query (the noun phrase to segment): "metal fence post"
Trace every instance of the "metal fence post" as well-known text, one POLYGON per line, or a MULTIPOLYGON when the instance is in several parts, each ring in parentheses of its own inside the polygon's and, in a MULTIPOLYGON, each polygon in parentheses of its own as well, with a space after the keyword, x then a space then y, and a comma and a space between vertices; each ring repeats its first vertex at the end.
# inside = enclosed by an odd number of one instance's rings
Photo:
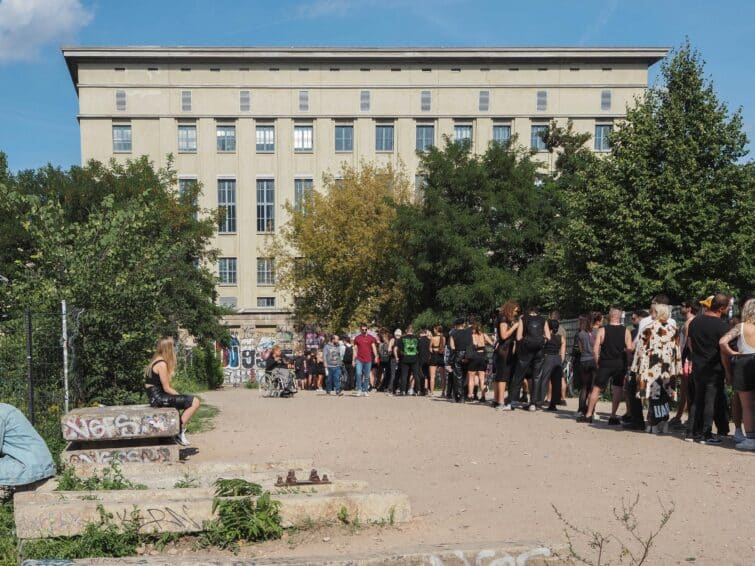
POLYGON ((28 407, 29 417, 32 425, 35 425, 34 396, 33 371, 32 368, 32 314, 30 310, 26 310, 25 313, 26 347, 27 381, 28 379, 28 407))
POLYGON ((69 387, 68 364, 68 343, 67 320, 67 308, 66 301, 62 299, 62 333, 63 355, 63 365, 64 387, 64 412, 69 413, 69 387))

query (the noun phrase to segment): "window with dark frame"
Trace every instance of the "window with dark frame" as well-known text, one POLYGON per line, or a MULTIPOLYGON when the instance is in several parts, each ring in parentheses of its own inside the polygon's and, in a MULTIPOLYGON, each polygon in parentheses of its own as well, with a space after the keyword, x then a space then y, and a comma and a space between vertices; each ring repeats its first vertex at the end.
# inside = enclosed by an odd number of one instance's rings
POLYGON ((257 233, 272 233, 275 229, 275 200, 274 179, 257 179, 256 184, 257 208, 257 233))
POLYGON ((544 151, 547 149, 544 137, 547 133, 548 129, 548 125, 542 124, 531 125, 531 149, 539 151, 544 151))
POLYGON ((313 179, 309 178, 296 178, 294 181, 294 207, 297 212, 303 212, 307 201, 309 200, 313 190, 313 179))
POLYGON ((337 124, 335 127, 335 152, 353 152, 353 141, 354 129, 352 124, 337 124))
POLYGON ((415 149, 418 151, 425 151, 434 144, 434 124, 417 124, 416 129, 416 145, 415 149))
POLYGON ((217 193, 218 209, 224 212, 223 217, 219 223, 218 229, 218 233, 236 233, 236 179, 218 179, 217 186, 217 193))
POLYGON ((216 136, 217 152, 236 152, 236 127, 232 124, 218 124, 216 127, 216 136))
POLYGON ((197 131, 196 124, 178 124, 178 152, 197 152, 197 131))
POLYGON ((233 257, 219 257, 218 270, 219 283, 222 285, 237 285, 237 258, 233 257))
POLYGON ((275 129, 273 124, 256 124, 256 151, 262 153, 272 153, 275 149, 275 129))
POLYGON ((379 152, 390 152, 394 151, 394 124, 376 124, 376 133, 375 150, 379 152))
POLYGON ((113 152, 117 153, 132 152, 132 132, 130 124, 114 124, 112 127, 112 136, 113 152))
POLYGON ((274 267, 273 258, 257 258, 257 286, 270 286, 275 284, 274 267))

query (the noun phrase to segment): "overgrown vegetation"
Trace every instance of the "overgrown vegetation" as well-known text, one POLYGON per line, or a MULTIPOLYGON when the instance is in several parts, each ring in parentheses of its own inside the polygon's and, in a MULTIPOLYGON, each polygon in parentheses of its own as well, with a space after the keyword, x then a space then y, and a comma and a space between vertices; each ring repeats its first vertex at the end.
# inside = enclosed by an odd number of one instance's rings
POLYGON ((564 533, 567 540, 568 554, 558 557, 570 564, 582 564, 590 566, 606 566, 612 563, 627 564, 638 566, 646 563, 658 537, 669 521, 675 510, 673 503, 667 508, 660 500, 661 516, 657 526, 643 533, 636 515, 636 510, 640 497, 638 493, 634 500, 622 498, 621 510, 613 509, 613 515, 625 532, 622 536, 612 533, 607 533, 577 526, 571 522, 553 505, 554 512, 564 526, 564 533))
POLYGON ((268 492, 262 492, 261 486, 241 479, 220 479, 215 482, 216 497, 213 503, 213 511, 218 517, 205 523, 203 532, 199 537, 198 546, 202 548, 212 546, 237 551, 239 541, 253 542, 280 538, 283 532, 280 515, 280 502, 273 500, 268 492), (254 500, 251 496, 258 496, 254 500))
POLYGON ((212 405, 202 404, 186 427, 186 432, 189 434, 201 432, 206 432, 210 430, 214 427, 214 419, 219 412, 218 408, 212 405))
POLYGON ((0 566, 15 566, 18 564, 17 555, 17 542, 15 534, 15 524, 13 506, 13 502, 11 498, 10 500, 0 502, 0 566))
POLYGON ((81 478, 77 476, 73 467, 69 466, 64 469, 62 474, 59 479, 56 491, 81 491, 146 489, 145 485, 132 482, 124 477, 120 466, 115 459, 107 467, 103 468, 100 475, 95 470, 89 478, 81 478))

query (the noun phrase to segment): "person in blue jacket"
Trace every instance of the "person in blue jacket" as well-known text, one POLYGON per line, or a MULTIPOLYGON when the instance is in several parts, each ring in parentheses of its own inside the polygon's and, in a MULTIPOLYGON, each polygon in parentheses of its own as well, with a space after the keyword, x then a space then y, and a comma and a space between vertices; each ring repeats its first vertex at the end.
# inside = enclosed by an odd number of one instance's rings
POLYGON ((56 471, 52 456, 45 442, 20 410, 11 405, 0 403, 0 500, 12 493, 16 487, 27 485, 54 476, 56 471))

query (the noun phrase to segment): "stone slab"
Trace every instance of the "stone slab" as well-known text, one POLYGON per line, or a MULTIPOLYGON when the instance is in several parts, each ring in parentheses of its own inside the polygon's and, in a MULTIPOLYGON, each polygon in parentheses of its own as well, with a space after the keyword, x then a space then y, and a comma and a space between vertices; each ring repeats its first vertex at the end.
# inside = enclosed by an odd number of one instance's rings
POLYGON ((321 556, 282 558, 256 557, 252 558, 220 556, 208 554, 173 556, 147 556, 141 557, 88 559, 65 561, 24 561, 23 566, 97 566, 110 565, 179 566, 252 566, 275 565, 300 566, 314 564, 332 566, 390 566, 397 565, 420 566, 468 566, 474 564, 478 566, 545 566, 559 562, 557 554, 563 550, 536 543, 499 542, 456 545, 423 545, 413 548, 389 550, 376 554, 342 553, 337 556, 321 556))
MULTIPOLYGON (((193 480, 201 487, 211 487, 217 478, 238 478, 268 486, 274 483, 278 475, 285 477, 288 469, 294 469, 300 478, 306 478, 313 465, 312 459, 294 459, 259 463, 216 462, 208 463, 193 463, 189 461, 180 461, 155 463, 148 466, 138 463, 123 462, 119 467, 123 476, 132 482, 145 485, 149 488, 164 489, 171 488, 180 480, 193 480)), ((82 478, 87 478, 96 473, 101 475, 104 464, 88 464, 80 463, 76 468, 76 475, 82 478)), ((57 481, 50 481, 38 490, 45 491, 54 491, 57 486, 57 481)), ((319 470, 323 473, 327 473, 333 478, 328 470, 319 470)))
POLYGON ((170 408, 154 408, 147 405, 130 405, 124 406, 95 407, 75 409, 61 417, 61 424, 64 440, 72 441, 120 440, 125 439, 170 437, 178 434, 180 425, 178 410, 170 408))
POLYGON ((152 464, 156 463, 175 462, 179 461, 179 445, 172 442, 156 443, 154 439, 135 439, 124 444, 124 441, 87 442, 72 442, 60 456, 62 463, 76 467, 97 464, 106 466, 117 460, 120 463, 152 464))
MULTIPOLYGON (((131 490, 84 492, 27 492, 15 494, 14 509, 17 537, 21 539, 80 535, 87 523, 99 521, 99 505, 121 523, 130 519, 134 510, 138 510, 143 520, 142 528, 143 532, 201 532, 203 522, 212 518, 213 491, 207 487, 194 489, 131 490)), ((358 517, 360 522, 407 522, 411 516, 408 496, 399 492, 388 491, 376 493, 344 492, 340 493, 303 493, 274 495, 275 499, 281 502, 281 517, 284 528, 299 525, 308 521, 323 522, 336 521, 341 508, 345 507, 352 518, 358 517)))

